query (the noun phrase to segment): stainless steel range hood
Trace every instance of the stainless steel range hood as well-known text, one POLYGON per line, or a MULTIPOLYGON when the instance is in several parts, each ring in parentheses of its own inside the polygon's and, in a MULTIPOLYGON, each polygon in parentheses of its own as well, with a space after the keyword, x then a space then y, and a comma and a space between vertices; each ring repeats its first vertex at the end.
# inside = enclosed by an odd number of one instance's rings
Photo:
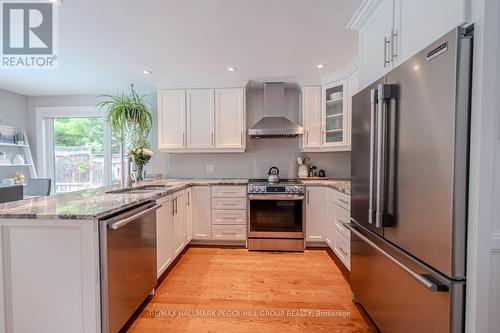
POLYGON ((285 87, 283 82, 269 82, 264 84, 264 117, 251 127, 248 132, 251 137, 294 137, 303 134, 303 128, 290 120, 284 116, 285 112, 285 96, 284 91, 285 87))

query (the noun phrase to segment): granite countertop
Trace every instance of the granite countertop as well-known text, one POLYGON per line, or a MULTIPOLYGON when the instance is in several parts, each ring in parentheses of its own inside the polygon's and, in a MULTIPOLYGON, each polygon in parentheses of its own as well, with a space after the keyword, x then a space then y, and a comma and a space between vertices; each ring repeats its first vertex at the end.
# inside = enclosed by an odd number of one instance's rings
MULTIPOLYGON (((169 187, 149 192, 139 193, 105 193, 107 192, 120 189, 120 186, 104 187, 54 195, 39 197, 6 203, 0 204, 0 218, 17 219, 51 219, 74 220, 96 220, 101 218, 144 202, 154 200, 158 198, 194 185, 248 185, 248 179, 166 179, 135 184, 134 187, 153 185, 165 185, 169 187)), ((307 186, 326 186, 345 193, 350 194, 350 181, 330 179, 320 180, 307 180, 303 179, 299 182, 307 186)))
POLYGON ((347 194, 350 195, 351 191, 351 181, 348 179, 310 179, 312 180, 304 179, 300 179, 301 183, 307 186, 325 186, 339 191, 347 194))
POLYGON ((120 186, 108 187, 104 187, 35 198, 0 204, 0 218, 23 219, 33 219, 96 220, 103 217, 128 208, 144 202, 153 200, 193 185, 247 185, 248 179, 167 179, 140 183, 133 186, 138 187, 146 185, 165 185, 170 187, 144 193, 105 193, 122 188, 120 186))

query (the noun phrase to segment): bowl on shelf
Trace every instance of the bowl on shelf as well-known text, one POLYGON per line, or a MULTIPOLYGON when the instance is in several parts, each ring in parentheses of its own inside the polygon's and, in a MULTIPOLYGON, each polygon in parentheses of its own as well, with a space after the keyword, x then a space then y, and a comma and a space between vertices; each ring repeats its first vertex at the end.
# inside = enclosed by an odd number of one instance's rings
POLYGON ((334 93, 333 93, 329 95, 329 99, 330 101, 337 100, 341 99, 343 96, 343 92, 336 92, 334 93))

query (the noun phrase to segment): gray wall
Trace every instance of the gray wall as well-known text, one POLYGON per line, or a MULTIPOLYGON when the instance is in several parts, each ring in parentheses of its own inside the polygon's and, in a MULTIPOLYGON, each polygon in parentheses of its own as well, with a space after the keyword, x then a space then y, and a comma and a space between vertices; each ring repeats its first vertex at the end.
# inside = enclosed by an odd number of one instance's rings
MULTIPOLYGON (((35 111, 37 107, 77 106, 94 106, 104 99, 100 97, 91 95, 86 96, 80 95, 76 95, 74 96, 41 96, 27 97, 28 122, 30 131, 35 135, 36 129, 36 122, 35 111)), ((146 168, 149 173, 165 173, 166 167, 166 154, 156 154, 146 168)), ((151 105, 154 118, 153 130, 150 137, 150 141, 153 151, 157 152, 157 141, 156 108, 156 93, 151 93, 147 95, 147 100, 151 105)))
MULTIPOLYGON (((28 119, 26 106, 27 100, 25 96, 0 89, 0 125, 11 126, 16 127, 16 130, 26 130, 30 141, 33 142, 34 137, 29 134, 27 123, 28 123, 27 118, 28 119)), ((10 167, 6 168, 0 168, 0 180, 7 178, 11 178, 15 173, 17 169, 15 168, 10 167)), ((10 159, 16 154, 22 153, 21 148, 11 147, 1 147, 0 150, 6 152, 10 159)), ((23 168, 18 169, 28 175, 28 170, 23 168)))
MULTIPOLYGON (((299 143, 302 138, 280 138, 252 139, 247 136, 247 148, 245 153, 197 154, 168 154, 167 176, 175 178, 190 178, 194 177, 209 178, 225 177, 258 178, 266 178, 269 167, 274 166, 279 167, 281 178, 297 178, 297 164, 296 159, 299 153, 299 143), (210 173, 206 172, 206 165, 213 165, 214 172, 210 173)), ((334 178, 350 178, 350 152, 339 152, 337 153, 307 153, 311 158, 313 164, 326 169, 328 176, 334 178)), ((247 93, 247 127, 250 127, 263 116, 263 95, 262 90, 252 90, 247 93)), ((286 116, 290 119, 300 123, 300 93, 294 89, 286 89, 286 116)))

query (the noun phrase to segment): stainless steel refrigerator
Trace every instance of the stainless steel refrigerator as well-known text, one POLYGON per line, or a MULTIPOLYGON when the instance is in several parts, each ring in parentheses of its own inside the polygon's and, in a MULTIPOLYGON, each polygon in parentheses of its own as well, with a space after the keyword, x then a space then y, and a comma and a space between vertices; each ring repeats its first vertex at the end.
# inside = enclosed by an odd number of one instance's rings
POLYGON ((466 242, 471 74, 473 27, 469 25, 456 28, 354 96, 352 110, 352 151, 351 174, 352 180, 351 213, 351 285, 355 301, 361 304, 383 333, 463 332, 466 277, 466 242))

